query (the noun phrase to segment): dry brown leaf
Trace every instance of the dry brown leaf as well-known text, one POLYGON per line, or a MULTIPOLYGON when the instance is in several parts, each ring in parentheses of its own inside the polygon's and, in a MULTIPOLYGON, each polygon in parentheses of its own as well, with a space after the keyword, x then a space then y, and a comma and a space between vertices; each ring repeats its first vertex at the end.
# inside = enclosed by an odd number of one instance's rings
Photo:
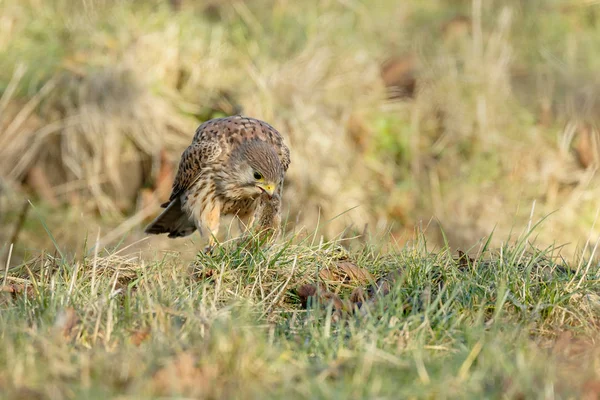
POLYGON ((312 301, 318 300, 321 304, 326 305, 332 303, 335 309, 343 309, 343 303, 337 294, 331 292, 327 290, 325 286, 321 284, 318 286, 314 284, 304 284, 297 289, 297 293, 301 300, 301 303, 305 309, 308 305, 309 299, 312 299, 312 301))
POLYGON ((17 294, 22 293, 23 289, 24 289, 24 285, 18 284, 8 284, 10 285, 5 285, 1 287, 0 288, 0 292, 8 293, 13 294, 17 294))
POLYGON ((306 284, 301 286, 297 289, 297 293, 305 310, 308 306, 309 302, 314 306, 315 302, 317 302, 322 306, 327 307, 332 306, 332 320, 335 322, 339 321, 344 313, 350 312, 353 309, 350 303, 344 301, 336 294, 327 290, 323 284, 319 284, 319 286, 312 284, 306 284))
POLYGON ((364 283, 371 282, 373 281, 373 277, 368 270, 365 269, 358 266, 352 262, 348 261, 338 262, 337 267, 349 276, 351 280, 364 283))
MULTIPOLYGON (((317 286, 313 284, 303 284, 296 289, 297 293, 301 301, 302 307, 306 309, 308 305, 309 298, 314 297, 317 292, 317 286)), ((326 290, 322 284, 319 289, 326 290)))
POLYGON ((326 281, 334 281, 347 283, 351 282, 364 283, 373 282, 373 277, 366 269, 359 267, 353 262, 345 260, 336 262, 334 265, 320 269, 319 274, 320 278, 326 281))
POLYGON ((319 271, 319 278, 323 280, 324 281, 332 282, 333 281, 338 281, 340 277, 333 273, 330 268, 326 267, 328 268, 324 268, 319 271))
POLYGON ((22 284, 11 284, 5 285, 0 287, 0 293, 7 293, 11 295, 14 300, 18 295, 25 293, 29 298, 33 297, 35 293, 32 285, 28 285, 26 286, 22 284))

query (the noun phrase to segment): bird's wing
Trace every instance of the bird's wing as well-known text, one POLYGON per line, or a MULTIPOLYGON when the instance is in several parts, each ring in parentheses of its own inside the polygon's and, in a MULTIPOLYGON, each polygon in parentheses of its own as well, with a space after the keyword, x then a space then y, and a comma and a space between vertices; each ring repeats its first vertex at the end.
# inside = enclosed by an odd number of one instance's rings
POLYGON ((282 142, 279 144, 281 145, 279 153, 279 157, 281 161, 284 171, 285 172, 288 168, 291 162, 290 153, 290 151, 288 147, 282 142))
POLYGON ((194 142, 183 152, 176 177, 173 184, 173 187, 169 202, 176 198, 181 192, 191 187, 199 177, 202 170, 205 166, 215 161, 221 153, 222 149, 216 135, 203 140, 194 142))

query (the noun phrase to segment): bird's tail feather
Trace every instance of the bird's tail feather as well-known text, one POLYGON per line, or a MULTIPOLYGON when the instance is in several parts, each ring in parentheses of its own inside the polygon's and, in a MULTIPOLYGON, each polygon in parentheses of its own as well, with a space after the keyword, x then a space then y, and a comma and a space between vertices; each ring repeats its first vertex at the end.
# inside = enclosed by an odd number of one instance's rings
POLYGON ((168 238, 173 238, 187 236, 193 233, 196 229, 195 224, 191 221, 189 217, 181 208, 181 200, 176 198, 167 205, 165 210, 150 223, 145 229, 145 233, 150 234, 159 234, 168 233, 168 238))

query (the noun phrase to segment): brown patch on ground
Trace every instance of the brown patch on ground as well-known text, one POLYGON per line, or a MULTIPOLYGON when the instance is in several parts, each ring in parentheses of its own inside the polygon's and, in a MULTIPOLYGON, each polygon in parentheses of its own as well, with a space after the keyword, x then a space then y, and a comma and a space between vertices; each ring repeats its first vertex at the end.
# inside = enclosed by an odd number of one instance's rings
POLYGON ((324 268, 319 271, 319 277, 325 281, 348 283, 352 282, 363 283, 371 282, 374 280, 369 271, 356 265, 354 262, 346 260, 336 261, 333 265, 324 268))
POLYGON ((300 285, 296 290, 304 309, 317 304, 326 307, 331 306, 333 311, 332 319, 337 322, 344 314, 349 314, 360 310, 361 315, 366 313, 368 308, 375 305, 379 299, 389 294, 392 286, 402 274, 398 271, 393 271, 376 280, 368 270, 359 267, 353 262, 347 259, 342 259, 331 266, 320 271, 319 277, 329 285, 321 282, 317 284, 311 283, 300 285), (341 298, 339 294, 332 292, 328 287, 335 283, 342 284, 360 284, 353 291, 348 298, 341 298))
POLYGON ((178 355, 155 373, 152 382, 154 390, 161 395, 169 395, 175 393, 192 397, 204 397, 211 389, 211 382, 214 382, 218 372, 216 367, 200 367, 195 356, 186 351, 178 355))

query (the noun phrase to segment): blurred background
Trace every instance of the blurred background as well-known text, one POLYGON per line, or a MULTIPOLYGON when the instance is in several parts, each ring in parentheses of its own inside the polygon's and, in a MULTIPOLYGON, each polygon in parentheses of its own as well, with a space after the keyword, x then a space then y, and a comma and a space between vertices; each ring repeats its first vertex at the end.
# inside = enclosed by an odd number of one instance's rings
MULTIPOLYGON (((0 0, 0 251, 5 259, 10 243, 14 243, 13 261, 58 248, 78 254, 99 238, 106 245, 133 243, 143 238, 143 227, 159 210, 158 205, 168 197, 179 157, 199 124, 215 117, 241 113, 267 121, 282 133, 293 154, 284 195, 288 231, 313 230, 318 226, 325 238, 352 237, 365 232, 401 244, 412 238, 415 229, 424 229, 432 247, 444 244, 440 227, 453 248, 471 249, 493 232, 496 247, 534 221, 551 214, 535 233, 538 246, 567 244, 562 252, 570 257, 589 239, 595 242, 600 232, 593 226, 599 210, 600 110, 600 0, 304 0, 81 0, 0 0)), ((175 240, 154 237, 136 244, 132 249, 188 249, 191 254, 199 248, 199 238, 175 240)))

